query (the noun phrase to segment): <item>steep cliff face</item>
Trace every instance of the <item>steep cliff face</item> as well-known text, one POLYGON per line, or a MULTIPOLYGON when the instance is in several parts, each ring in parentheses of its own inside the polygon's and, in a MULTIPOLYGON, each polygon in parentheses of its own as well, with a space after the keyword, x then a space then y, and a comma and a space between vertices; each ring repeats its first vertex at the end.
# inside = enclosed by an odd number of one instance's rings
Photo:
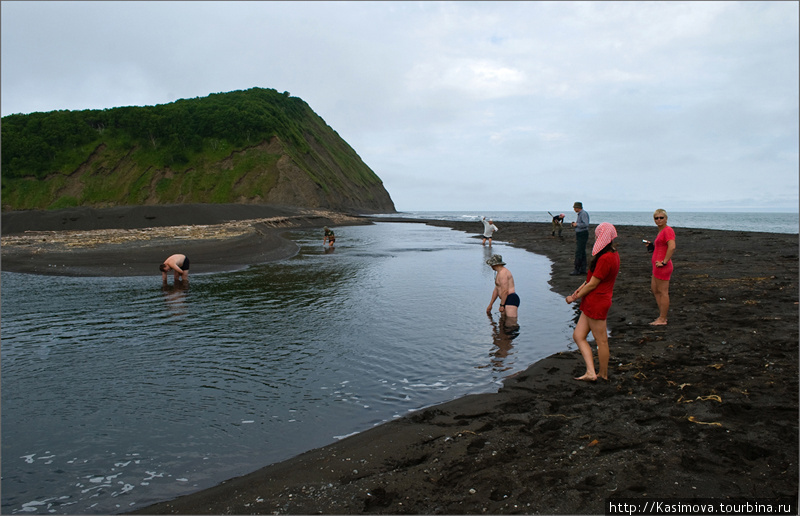
POLYGON ((3 210, 53 209, 77 206, 102 207, 133 205, 216 203, 273 204, 364 213, 392 213, 396 209, 380 178, 361 159, 355 151, 302 100, 269 90, 253 89, 158 106, 81 112, 54 112, 50 114, 14 115, 3 119, 3 140, 13 154, 4 156, 2 184, 3 210), (49 135, 47 156, 30 152, 24 144, 34 145, 41 132, 49 135), (82 129, 89 125, 91 129, 74 138, 75 129, 62 131, 64 136, 50 126, 82 129))
POLYGON ((235 151, 221 160, 212 162, 204 161, 201 166, 177 172, 168 167, 142 169, 132 156, 132 151, 121 156, 101 144, 74 173, 64 176, 53 174, 41 180, 24 177, 23 182, 42 182, 50 185, 50 199, 84 199, 100 190, 106 192, 98 201, 75 203, 83 206, 100 207, 135 205, 208 203, 277 204, 309 208, 318 208, 365 213, 392 213, 396 210, 390 196, 379 180, 371 184, 357 182, 345 174, 322 146, 298 158, 293 157, 291 150, 275 135, 268 141, 235 151))
POLYGON ((342 168, 338 166, 333 156, 311 136, 307 135, 312 150, 299 160, 293 159, 281 141, 276 137, 266 144, 245 152, 263 152, 261 147, 266 146, 273 157, 283 150, 275 164, 273 184, 262 199, 269 203, 283 204, 306 207, 359 211, 365 213, 395 213, 395 207, 388 193, 381 182, 365 181, 356 181, 344 174, 342 168))

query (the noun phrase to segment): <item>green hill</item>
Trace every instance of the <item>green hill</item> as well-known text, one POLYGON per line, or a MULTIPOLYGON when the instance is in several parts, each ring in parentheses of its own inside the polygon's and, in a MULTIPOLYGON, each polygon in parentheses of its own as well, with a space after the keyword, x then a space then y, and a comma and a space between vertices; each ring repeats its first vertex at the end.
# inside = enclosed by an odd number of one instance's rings
POLYGON ((54 209, 78 206, 103 207, 126 205, 209 203, 263 203, 364 212, 395 212, 394 205, 380 178, 362 161, 358 154, 301 99, 272 89, 253 88, 152 106, 8 115, 2 118, 2 210, 54 209))

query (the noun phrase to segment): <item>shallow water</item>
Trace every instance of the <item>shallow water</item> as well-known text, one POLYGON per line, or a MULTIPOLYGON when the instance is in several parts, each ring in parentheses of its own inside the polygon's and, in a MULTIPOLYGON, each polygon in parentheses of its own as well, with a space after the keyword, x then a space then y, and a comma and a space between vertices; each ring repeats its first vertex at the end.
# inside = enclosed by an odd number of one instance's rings
POLYGON ((294 233, 302 252, 291 259, 224 274, 192 275, 189 289, 161 289, 160 277, 74 278, 2 273, 2 513, 99 514, 121 512, 205 488, 427 406, 472 393, 497 391, 502 379, 557 351, 574 348, 570 338, 575 310, 548 289, 549 259, 496 243, 493 251, 502 254, 515 278, 521 303, 518 334, 509 336, 498 329, 497 303, 492 319, 485 314, 493 284, 493 271, 484 263, 491 251, 465 233, 422 225, 393 223, 338 228, 335 252, 324 252, 320 231, 294 233))

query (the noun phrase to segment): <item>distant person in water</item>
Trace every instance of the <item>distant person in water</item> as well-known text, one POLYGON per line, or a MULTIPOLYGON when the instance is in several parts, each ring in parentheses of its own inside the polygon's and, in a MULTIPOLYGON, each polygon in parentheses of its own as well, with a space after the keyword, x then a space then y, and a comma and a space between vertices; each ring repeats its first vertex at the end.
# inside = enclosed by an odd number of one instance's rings
POLYGON ((329 228, 330 227, 325 226, 324 229, 324 235, 323 246, 324 246, 329 242, 330 247, 334 247, 335 237, 334 231, 329 228))
POLYGON ((571 295, 566 297, 566 302, 570 304, 581 299, 580 309, 581 313, 573 333, 573 338, 578 346, 586 366, 586 372, 575 380, 594 381, 598 378, 608 379, 609 348, 607 329, 607 315, 612 303, 613 289, 620 266, 620 259, 613 242, 617 235, 615 227, 605 221, 595 228, 595 241, 586 281, 571 295), (598 349, 599 370, 595 370, 592 350, 587 338, 591 331, 598 349))
POLYGON ((481 218, 484 228, 482 244, 484 247, 488 238, 490 248, 492 245, 492 236, 494 232, 498 231, 498 229, 493 223, 491 219, 488 220, 484 217, 481 218))
POLYGON ((672 257, 676 248, 675 231, 667 225, 668 217, 666 211, 658 208, 654 213, 654 221, 659 231, 654 243, 647 241, 648 250, 653 253, 651 259, 652 266, 651 289, 659 309, 659 316, 649 324, 654 326, 667 325, 667 319, 670 301, 669 296, 669 285, 673 267, 672 257))
POLYGON ((159 267, 162 274, 162 280, 163 284, 167 284, 167 274, 170 269, 174 271, 174 282, 183 281, 188 282, 188 273, 190 266, 190 262, 189 258, 182 254, 174 254, 167 258, 159 267))
POLYGON ((501 255, 495 254, 490 257, 486 262, 496 273, 495 280, 495 286, 493 290, 490 303, 486 310, 487 314, 491 314, 494 302, 498 299, 500 300, 499 309, 504 326, 511 328, 517 326, 518 316, 518 308, 520 304, 520 298, 515 292, 515 286, 513 277, 510 271, 506 268, 501 255))

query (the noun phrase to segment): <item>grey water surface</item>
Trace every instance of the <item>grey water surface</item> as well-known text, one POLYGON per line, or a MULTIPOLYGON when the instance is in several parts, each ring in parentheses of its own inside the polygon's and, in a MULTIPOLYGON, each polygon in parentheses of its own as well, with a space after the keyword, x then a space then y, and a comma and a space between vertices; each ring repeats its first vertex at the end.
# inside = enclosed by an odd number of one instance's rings
MULTIPOLYGON (((782 233, 797 234, 800 228, 800 218, 797 212, 790 213, 770 212, 675 212, 670 210, 668 206, 662 206, 669 211, 669 225, 675 229, 679 240, 681 229, 698 228, 720 230, 782 233)), ((402 217, 410 218, 461 221, 476 221, 476 232, 482 227, 479 221, 482 215, 493 219, 500 227, 502 222, 537 222, 550 223, 553 215, 560 214, 556 209, 549 211, 499 211, 495 212, 439 211, 418 211, 377 215, 395 218, 402 217)), ((585 208, 589 214, 592 228, 603 221, 616 225, 642 226, 641 233, 644 236, 657 233, 652 217, 653 212, 617 211, 595 211, 585 202, 585 208)), ((571 206, 561 210, 564 214, 566 223, 576 221, 576 215, 571 206)))
POLYGON ((515 278, 521 301, 518 333, 507 334, 498 327, 497 303, 491 318, 485 313, 493 285, 493 272, 484 262, 492 252, 469 234, 417 224, 385 223, 337 228, 337 245, 333 253, 323 249, 321 231, 304 231, 291 234, 302 248, 297 257, 236 272, 190 276, 189 289, 162 288, 160 277, 76 278, 2 272, 2 513, 95 514, 118 513, 199 490, 356 433, 418 409, 469 394, 496 391, 504 378, 555 352, 570 349, 574 310, 548 288, 551 261, 541 256, 496 243, 492 251, 502 254, 515 278))

